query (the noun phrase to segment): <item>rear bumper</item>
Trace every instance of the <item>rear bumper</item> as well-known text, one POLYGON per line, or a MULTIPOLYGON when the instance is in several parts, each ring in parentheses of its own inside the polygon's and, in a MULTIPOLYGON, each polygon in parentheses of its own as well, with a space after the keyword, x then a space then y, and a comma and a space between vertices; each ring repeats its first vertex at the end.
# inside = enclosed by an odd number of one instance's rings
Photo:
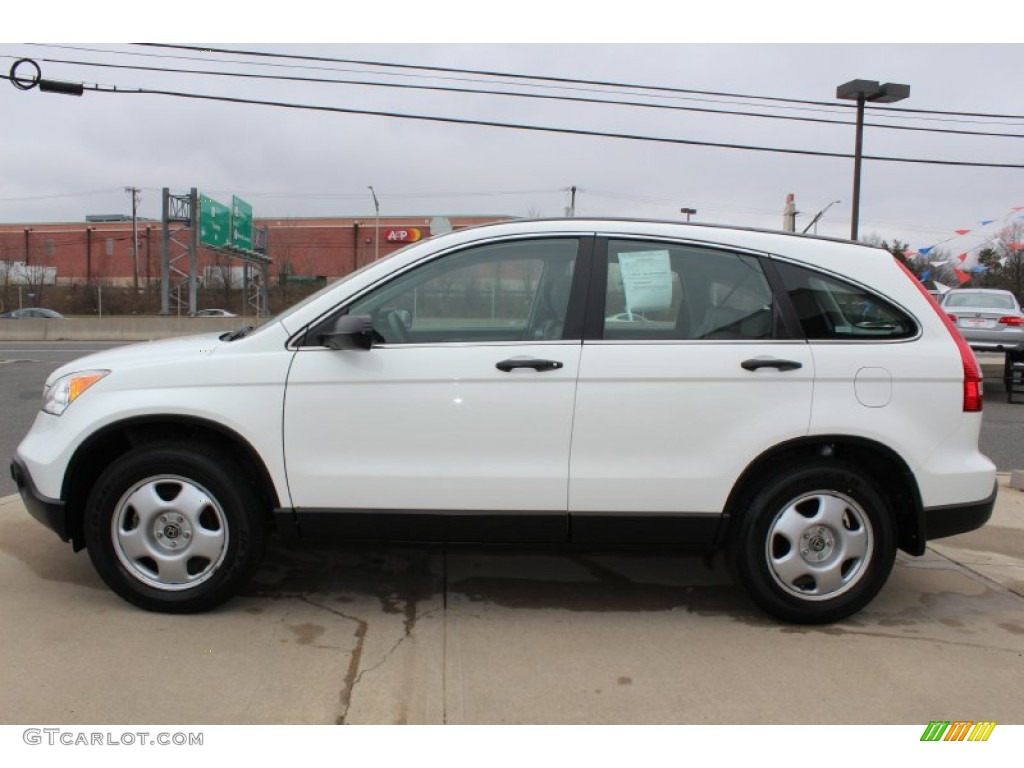
POLYGON ((971 348, 977 351, 988 352, 1012 352, 1024 350, 1024 332, 1020 333, 1016 332, 1010 333, 1003 331, 974 331, 963 329, 958 329, 971 348))
POLYGON ((63 541, 69 541, 71 537, 68 520, 67 507, 64 501, 49 498, 39 492, 26 466, 18 458, 13 457, 10 466, 11 475, 18 488, 19 492, 30 515, 57 533, 63 541))
POLYGON ((924 526, 924 539, 928 541, 955 535, 980 528, 990 519, 995 504, 998 488, 996 483, 989 497, 981 501, 963 504, 925 508, 923 512, 924 526))

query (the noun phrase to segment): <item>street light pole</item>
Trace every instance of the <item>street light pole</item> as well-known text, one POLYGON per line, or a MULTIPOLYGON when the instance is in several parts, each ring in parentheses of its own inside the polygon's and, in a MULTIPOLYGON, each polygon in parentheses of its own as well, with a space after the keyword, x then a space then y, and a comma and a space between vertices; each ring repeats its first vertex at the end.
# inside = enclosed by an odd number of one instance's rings
POLYGON ((805 228, 801 233, 805 234, 810 230, 813 225, 814 228, 814 234, 817 235, 817 224, 830 207, 843 201, 839 200, 833 200, 826 205, 825 207, 815 214, 810 223, 805 228))
POLYGON ((698 211, 693 208, 685 207, 680 209, 681 213, 686 215, 686 220, 689 224, 692 215, 696 215, 698 211))
POLYGON ((375 234, 374 238, 375 248, 375 261, 379 259, 379 225, 380 215, 379 202, 372 185, 367 187, 371 192, 375 208, 375 234))
POLYGON ((907 98, 910 93, 910 85, 891 83, 881 84, 877 81, 861 80, 852 80, 837 87, 836 94, 837 98, 857 101, 857 106, 853 190, 850 240, 858 240, 863 132, 865 104, 869 102, 878 103, 894 103, 907 98))

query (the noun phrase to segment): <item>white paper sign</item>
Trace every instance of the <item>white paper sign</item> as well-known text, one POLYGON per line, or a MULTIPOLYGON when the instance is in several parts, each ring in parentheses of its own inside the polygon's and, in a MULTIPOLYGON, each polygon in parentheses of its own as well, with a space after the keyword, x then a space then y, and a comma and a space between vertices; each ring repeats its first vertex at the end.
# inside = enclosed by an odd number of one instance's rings
POLYGON ((672 275, 668 250, 649 251, 620 253, 619 258, 620 271, 628 313, 669 309, 672 304, 672 275))

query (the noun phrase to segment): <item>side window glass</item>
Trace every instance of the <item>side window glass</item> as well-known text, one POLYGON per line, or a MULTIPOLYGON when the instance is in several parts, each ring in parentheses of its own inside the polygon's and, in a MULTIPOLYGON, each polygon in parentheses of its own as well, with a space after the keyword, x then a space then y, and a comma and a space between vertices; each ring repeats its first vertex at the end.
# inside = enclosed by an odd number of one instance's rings
POLYGON ((811 340, 858 339, 897 339, 908 338, 916 334, 916 325, 910 317, 883 299, 859 287, 839 279, 787 263, 777 262, 777 268, 799 319, 804 335, 811 340))
POLYGON ((776 309, 771 288, 757 259, 744 255, 695 247, 613 240, 609 244, 604 329, 604 339, 738 340, 769 339, 775 337, 776 309))
POLYGON ((386 343, 434 343, 550 340, 562 338, 578 247, 577 239, 544 239, 486 245, 443 256, 396 279, 359 299, 348 308, 348 315, 371 315, 375 329, 386 343))

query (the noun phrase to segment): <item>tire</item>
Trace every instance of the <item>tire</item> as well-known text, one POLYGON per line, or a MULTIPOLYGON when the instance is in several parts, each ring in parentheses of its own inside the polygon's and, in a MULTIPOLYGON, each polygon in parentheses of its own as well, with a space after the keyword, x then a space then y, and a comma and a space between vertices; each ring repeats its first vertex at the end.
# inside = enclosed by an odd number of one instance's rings
POLYGON ((842 462, 821 460, 802 464, 769 480, 742 511, 729 543, 727 557, 734 576, 761 609, 784 621, 800 624, 819 624, 839 621, 857 612, 873 599, 889 577, 895 559, 896 541, 892 512, 884 494, 861 470, 842 462))
POLYGON ((128 602, 147 610, 170 613, 193 613, 207 610, 229 599, 254 572, 262 557, 267 529, 259 498, 246 481, 247 477, 234 460, 200 443, 139 447, 118 458, 99 478, 90 495, 85 512, 85 540, 93 566, 109 587, 128 602))

